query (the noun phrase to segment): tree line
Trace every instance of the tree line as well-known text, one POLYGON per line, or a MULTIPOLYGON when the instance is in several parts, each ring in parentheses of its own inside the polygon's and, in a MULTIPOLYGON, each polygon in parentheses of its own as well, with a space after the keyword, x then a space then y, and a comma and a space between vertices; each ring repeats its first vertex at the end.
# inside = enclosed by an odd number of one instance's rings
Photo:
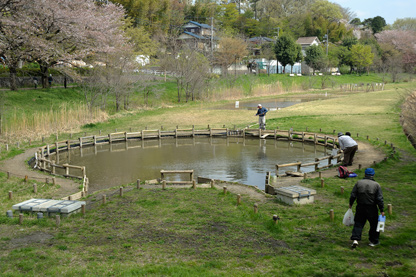
POLYGON ((416 38, 416 18, 397 19, 393 25, 387 25, 384 19, 379 16, 361 21, 349 9, 325 0, 237 0, 233 1, 127 0, 98 1, 93 0, 4 0, 0 4, 0 58, 9 71, 11 89, 16 90, 16 71, 21 61, 39 64, 43 87, 47 87, 48 68, 53 67, 77 80, 84 92, 87 103, 92 107, 99 105, 105 107, 108 94, 115 95, 116 110, 129 108, 130 92, 140 90, 147 102, 149 96, 161 94, 156 85, 160 80, 140 73, 129 74, 140 67, 136 60, 137 56, 150 57, 151 63, 165 72, 170 72, 177 84, 179 102, 193 100, 201 94, 213 67, 220 66, 224 75, 231 65, 243 61, 248 63, 255 58, 276 59, 283 65, 290 65, 303 60, 315 71, 330 68, 343 68, 360 73, 371 70, 392 74, 394 82, 402 71, 414 73, 416 61, 414 42, 416 38), (213 51, 205 52, 177 41, 177 37, 183 31, 182 25, 190 20, 211 25, 215 28, 215 39, 218 46, 213 51), (270 37, 274 42, 261 44, 260 56, 253 56, 247 39, 254 37, 270 37), (303 54, 299 45, 295 43, 297 38, 316 36, 323 44, 309 47, 303 54), (73 61, 83 61, 93 68, 85 71, 89 78, 72 69, 81 66, 73 61))

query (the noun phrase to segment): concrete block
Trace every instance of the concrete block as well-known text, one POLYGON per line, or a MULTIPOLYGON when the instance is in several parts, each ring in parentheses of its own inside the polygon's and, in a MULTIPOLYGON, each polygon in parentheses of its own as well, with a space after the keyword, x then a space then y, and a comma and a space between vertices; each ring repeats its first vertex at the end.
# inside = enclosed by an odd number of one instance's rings
POLYGON ((275 188, 276 195, 277 199, 287 204, 292 205, 298 204, 299 205, 313 203, 314 201, 314 195, 316 194, 316 190, 300 186, 287 186, 289 187, 285 187, 275 188))

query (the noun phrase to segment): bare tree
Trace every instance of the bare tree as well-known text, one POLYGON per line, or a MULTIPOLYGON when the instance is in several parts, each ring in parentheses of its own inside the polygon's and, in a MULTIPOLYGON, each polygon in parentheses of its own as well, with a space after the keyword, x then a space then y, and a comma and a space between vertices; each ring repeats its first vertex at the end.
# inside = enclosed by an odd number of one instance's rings
POLYGON ((247 44, 243 39, 230 37, 222 37, 219 41, 219 46, 217 50, 214 55, 215 55, 215 61, 222 69, 222 74, 227 75, 228 68, 234 63, 235 64, 248 55, 247 44))
POLYGON ((166 53, 161 60, 161 68, 170 72, 175 79, 177 84, 178 102, 181 102, 182 93, 185 93, 185 98, 187 102, 190 98, 194 99, 194 94, 196 90, 207 78, 209 70, 209 62, 204 56, 195 50, 186 47, 175 54, 166 53))

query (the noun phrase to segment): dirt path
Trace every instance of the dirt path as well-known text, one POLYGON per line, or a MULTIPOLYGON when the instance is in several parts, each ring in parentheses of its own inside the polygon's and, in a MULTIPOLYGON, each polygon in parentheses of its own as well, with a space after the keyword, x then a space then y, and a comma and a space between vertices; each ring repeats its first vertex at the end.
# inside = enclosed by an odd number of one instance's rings
MULTIPOLYGON (((25 150, 25 153, 16 156, 11 159, 0 162, 0 171, 6 172, 10 172, 12 176, 15 176, 23 178, 28 175, 29 179, 44 181, 52 176, 45 173, 29 168, 26 161, 33 157, 38 148, 25 150)), ((348 168, 352 171, 358 169, 360 163, 363 168, 371 166, 375 162, 381 162, 385 157, 383 153, 366 142, 358 142, 359 148, 355 156, 354 165, 348 168)), ((266 201, 269 197, 262 191, 255 187, 233 183, 225 183, 221 184, 216 184, 216 187, 220 189, 225 185, 229 191, 236 194, 246 195, 256 201, 266 201)), ((56 196, 56 198, 61 198, 69 195, 78 192, 79 184, 70 179, 56 177, 56 184, 60 187, 56 196)), ((304 177, 283 177, 278 179, 276 186, 287 186, 299 184, 304 177)), ((337 175, 336 168, 331 168, 321 172, 323 177, 333 177, 337 175)), ((307 174, 309 178, 316 178, 320 173, 315 172, 307 174)))
MULTIPOLYGON (((47 177, 51 183, 52 176, 46 173, 42 172, 38 170, 31 169, 28 165, 26 161, 35 156, 35 152, 39 149, 37 148, 31 148, 33 149, 28 149, 22 154, 16 156, 12 158, 1 162, 0 165, 0 171, 5 172, 10 172, 11 176, 23 178, 27 175, 29 180, 35 180, 45 182, 47 177)), ((56 183, 59 187, 58 193, 56 196, 58 199, 69 195, 78 192, 79 188, 79 184, 70 179, 55 176, 56 183)))

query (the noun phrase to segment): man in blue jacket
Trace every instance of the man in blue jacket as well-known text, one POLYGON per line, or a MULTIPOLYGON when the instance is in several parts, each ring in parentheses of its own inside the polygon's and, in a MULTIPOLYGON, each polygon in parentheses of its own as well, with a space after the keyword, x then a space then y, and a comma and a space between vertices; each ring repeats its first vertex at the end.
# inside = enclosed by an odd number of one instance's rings
POLYGON ((258 104, 258 110, 256 116, 259 116, 259 129, 260 129, 264 130, 266 125, 266 121, 265 116, 268 111, 266 108, 262 107, 262 105, 260 104, 258 104))
POLYGON ((356 213, 354 219, 354 226, 352 231, 351 240, 353 240, 352 248, 358 247, 358 243, 361 239, 362 231, 367 220, 370 222, 369 239, 370 243, 369 245, 373 247, 379 244, 379 232, 377 232, 378 218, 378 210, 380 210, 382 216, 384 216, 384 203, 382 191, 379 183, 378 183, 373 179, 375 172, 373 168, 367 168, 365 171, 365 175, 364 179, 358 181, 354 186, 351 193, 349 201, 349 208, 352 207, 355 200, 357 201, 356 213))

